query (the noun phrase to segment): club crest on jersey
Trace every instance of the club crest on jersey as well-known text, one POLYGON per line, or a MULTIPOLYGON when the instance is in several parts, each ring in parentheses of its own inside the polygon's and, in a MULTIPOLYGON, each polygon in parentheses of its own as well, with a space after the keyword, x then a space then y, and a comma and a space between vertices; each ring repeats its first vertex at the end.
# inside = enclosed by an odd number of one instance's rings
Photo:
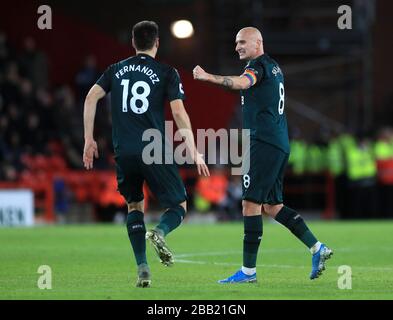
POLYGON ((275 66, 274 68, 273 66, 272 73, 274 76, 278 76, 276 75, 280 73, 281 75, 282 73, 282 72, 279 66, 275 66))

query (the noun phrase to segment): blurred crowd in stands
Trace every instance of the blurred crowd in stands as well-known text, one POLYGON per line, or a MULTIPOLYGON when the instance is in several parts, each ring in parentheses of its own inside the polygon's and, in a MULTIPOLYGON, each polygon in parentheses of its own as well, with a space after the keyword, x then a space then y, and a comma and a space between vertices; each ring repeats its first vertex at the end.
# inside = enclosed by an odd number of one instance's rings
MULTIPOLYGON (((37 155, 35 154, 50 155, 56 153, 64 156, 70 168, 82 169, 81 154, 83 147, 83 104, 84 98, 91 85, 95 83, 99 75, 93 56, 87 57, 76 77, 74 83, 55 86, 49 82, 47 56, 37 48, 34 39, 29 37, 24 40, 23 47, 17 51, 8 45, 6 34, 0 32, 0 165, 0 180, 18 180, 18 173, 23 170, 22 154, 37 155)), ((103 154, 97 162, 97 168, 108 168, 110 164, 110 144, 107 140, 111 135, 108 109, 104 108, 97 115, 96 134, 103 154)))
MULTIPOLYGON (((0 181, 20 181, 28 170, 34 171, 35 166, 30 164, 33 159, 57 158, 53 163, 54 167, 70 170, 83 170, 81 155, 83 148, 83 103, 86 93, 100 75, 93 56, 86 57, 75 77, 74 83, 55 85, 50 83, 48 73, 49 68, 47 56, 37 48, 33 38, 26 38, 22 49, 16 51, 9 45, 5 34, 0 32, 0 181)), ((341 218, 393 217, 393 130, 390 126, 378 130, 374 136, 362 136, 345 133, 338 134, 321 143, 313 143, 297 138, 291 139, 291 153, 288 173, 293 176, 320 175, 329 174, 334 177, 335 185, 336 210, 341 218)), ((242 184, 241 177, 229 175, 226 169, 219 166, 212 169, 212 177, 186 180, 192 188, 190 192, 191 206, 199 212, 215 211, 224 219, 234 219, 241 218, 241 204, 242 184)), ((95 170, 113 170, 110 113, 108 102, 104 99, 96 118, 96 130, 95 134, 99 147, 100 157, 95 163, 95 170)), ((67 188, 61 180, 57 180, 55 186, 57 209, 65 211, 67 207, 63 202, 70 198, 65 196, 67 188)), ((105 206, 122 206, 117 197, 114 201, 108 200, 105 206)), ((115 180, 110 180, 111 187, 116 191, 115 180)))

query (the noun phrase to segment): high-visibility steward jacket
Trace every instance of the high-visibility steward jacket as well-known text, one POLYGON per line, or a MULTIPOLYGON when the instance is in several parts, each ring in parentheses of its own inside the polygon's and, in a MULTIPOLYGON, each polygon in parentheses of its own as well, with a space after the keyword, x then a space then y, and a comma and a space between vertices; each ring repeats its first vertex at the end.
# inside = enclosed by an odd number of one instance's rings
POLYGON ((349 179, 353 181, 375 177, 377 173, 377 167, 375 159, 372 151, 370 147, 366 147, 362 148, 357 146, 355 147, 351 147, 346 150, 347 166, 347 174, 349 179))
POLYGON ((326 159, 325 158, 326 153, 325 153, 323 148, 315 144, 311 144, 307 149, 307 153, 306 170, 309 172, 314 173, 318 173, 322 172, 325 168, 326 159))
POLYGON ((304 173, 306 164, 306 158, 307 146, 305 142, 300 140, 292 140, 290 144, 291 145, 290 147, 291 151, 289 159, 289 163, 292 167, 293 172, 297 175, 301 175, 304 173))
POLYGON ((329 144, 328 146, 327 153, 327 167, 330 173, 334 176, 338 176, 344 172, 345 166, 343 152, 340 143, 337 139, 333 139, 329 144))
POLYGON ((374 152, 377 160, 382 160, 393 159, 393 149, 392 145, 388 142, 386 141, 380 140, 376 142, 374 148, 374 152))

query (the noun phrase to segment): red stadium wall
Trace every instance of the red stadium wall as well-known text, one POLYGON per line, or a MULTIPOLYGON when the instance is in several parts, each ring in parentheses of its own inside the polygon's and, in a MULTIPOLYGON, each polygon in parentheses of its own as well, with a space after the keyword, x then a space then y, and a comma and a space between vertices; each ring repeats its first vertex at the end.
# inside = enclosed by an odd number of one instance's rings
MULTIPOLYGON (((385 121, 386 117, 393 114, 386 111, 392 110, 392 105, 393 100, 391 76, 393 72, 393 63, 392 59, 393 53, 393 46, 387 44, 392 42, 388 38, 386 32, 393 30, 393 23, 392 14, 382 14, 385 12, 393 13, 393 1, 376 1, 376 18, 374 26, 373 53, 374 70, 373 74, 374 88, 374 107, 378 107, 383 113, 381 114, 385 121)), ((392 124, 392 118, 388 121, 392 124)))
MULTIPOLYGON (((76 73, 82 65, 85 56, 93 53, 96 57, 99 68, 103 70, 111 63, 123 59, 132 54, 131 47, 123 45, 110 36, 98 31, 86 23, 67 16, 52 8, 53 30, 40 30, 37 26, 38 15, 37 10, 40 4, 36 1, 14 0, 2 3, 2 8, 0 12, 0 30, 5 31, 11 44, 16 47, 21 47, 24 37, 31 36, 37 41, 37 47, 46 53, 49 61, 50 77, 52 84, 68 83, 73 84, 76 73)), ((184 70, 172 63, 180 72, 187 97, 186 103, 192 122, 194 130, 198 128, 210 128, 217 129, 226 127, 237 103, 238 99, 237 95, 223 90, 217 87, 194 81, 190 72, 184 70)))

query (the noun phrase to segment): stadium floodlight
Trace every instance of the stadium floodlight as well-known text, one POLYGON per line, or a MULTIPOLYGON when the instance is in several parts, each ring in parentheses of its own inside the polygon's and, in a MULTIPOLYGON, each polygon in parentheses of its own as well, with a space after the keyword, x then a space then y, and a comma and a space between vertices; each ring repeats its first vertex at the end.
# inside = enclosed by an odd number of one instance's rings
POLYGON ((177 38, 183 39, 191 37, 194 33, 194 29, 192 24, 190 21, 186 20, 179 20, 172 23, 171 28, 172 34, 177 38))

